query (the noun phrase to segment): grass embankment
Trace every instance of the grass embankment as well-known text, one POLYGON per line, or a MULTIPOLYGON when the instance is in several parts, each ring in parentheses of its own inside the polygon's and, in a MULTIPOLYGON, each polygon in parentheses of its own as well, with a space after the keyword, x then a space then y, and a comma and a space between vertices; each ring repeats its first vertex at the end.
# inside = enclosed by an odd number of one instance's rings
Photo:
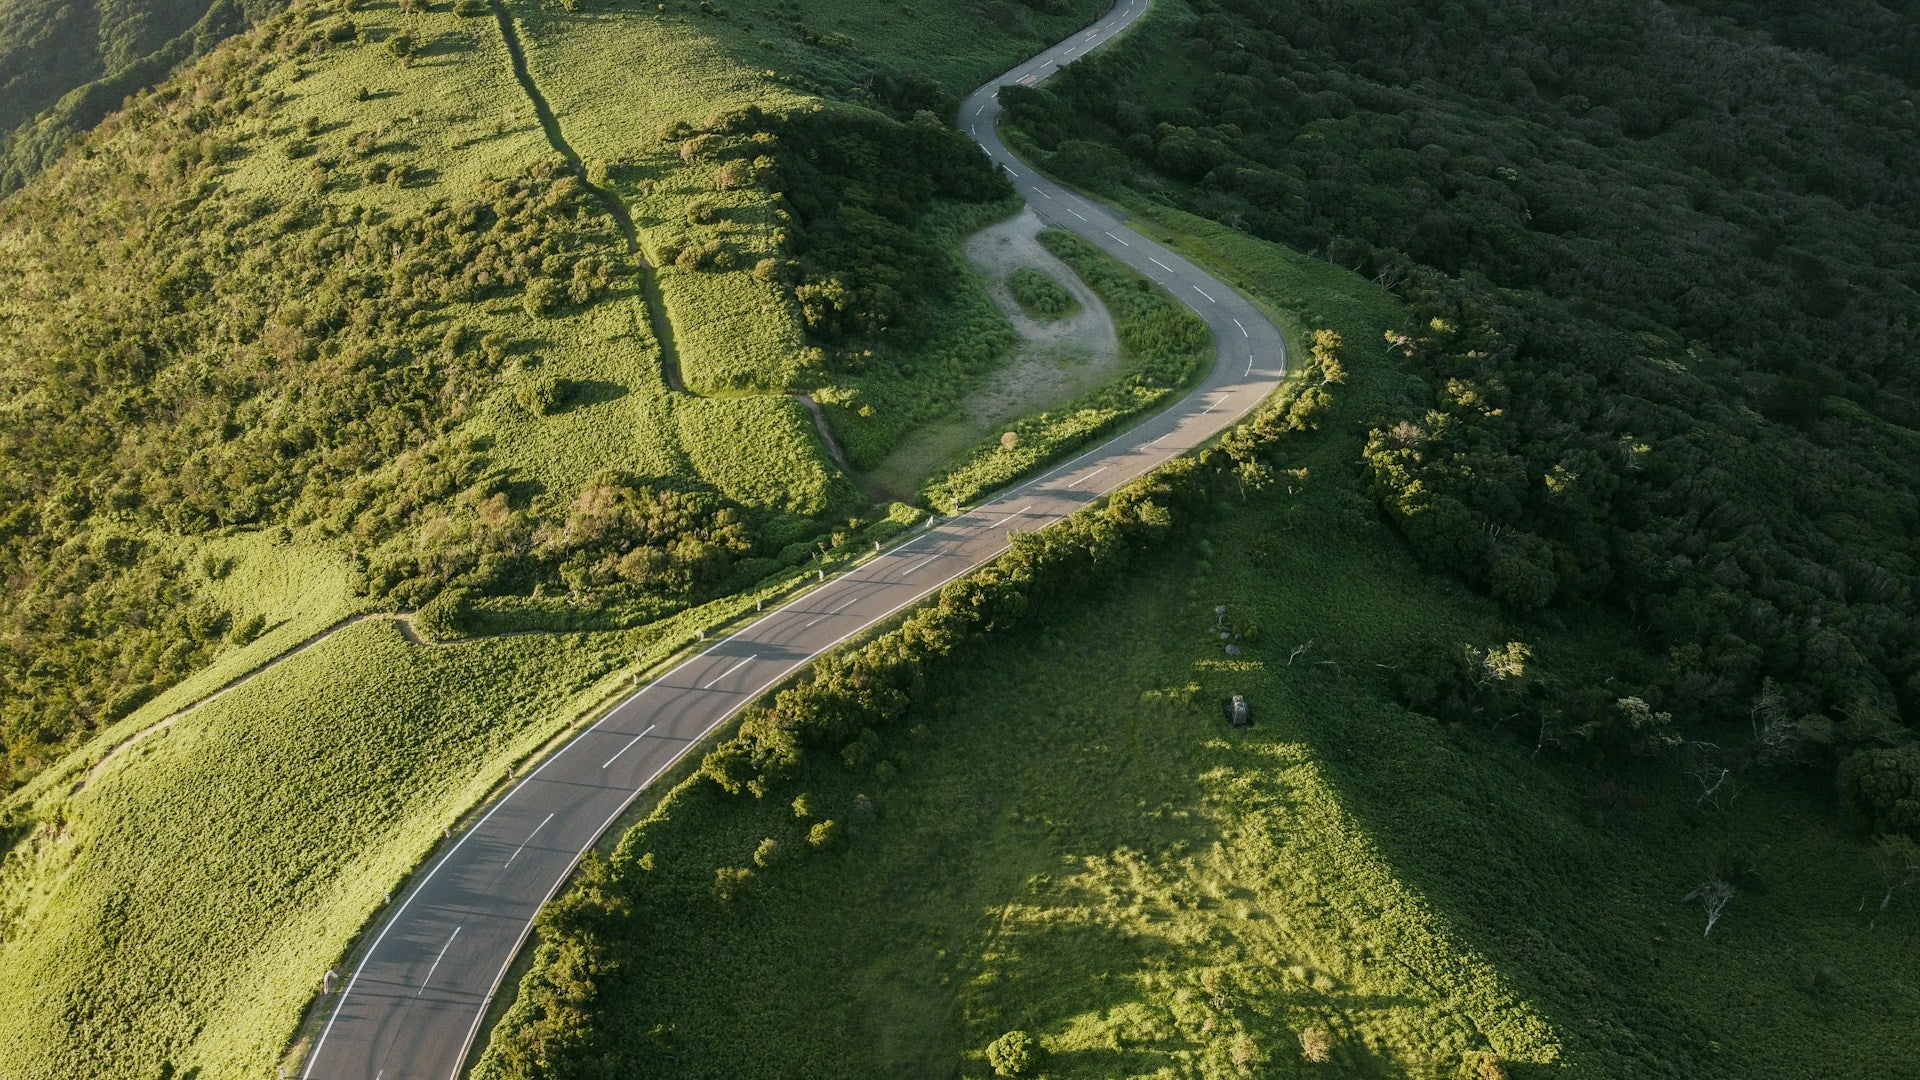
POLYGON ((1350 377, 1321 433, 1280 443, 1273 464, 1308 476, 1224 501, 1181 548, 1138 564, 1122 586, 935 672, 904 714, 846 766, 823 755, 760 801, 695 781, 623 841, 618 861, 640 876, 636 913, 594 927, 617 942, 621 967, 601 973, 600 1033, 634 1072, 700 1076, 989 1076, 985 1047, 1014 1029, 1036 1037, 1043 1076, 1458 1076, 1494 1053, 1509 1076, 1878 1076, 1913 1056, 1917 907, 1904 896, 1879 913, 1880 880, 1816 793, 1774 784, 1720 813, 1668 768, 1538 756, 1506 734, 1449 727, 1394 706, 1381 681, 1415 643, 1532 643, 1538 665, 1570 664, 1624 639, 1617 623, 1515 624, 1488 602, 1422 572, 1376 517, 1356 467, 1362 424, 1415 380, 1373 344, 1400 316, 1385 294, 1346 272, 1180 214, 1154 211, 1186 253, 1227 268, 1265 300, 1348 339, 1350 377), (1711 938, 1687 895, 1708 867, 1733 855, 1751 875, 1711 938), (1221 698, 1248 694, 1258 723, 1243 733, 1223 727, 1221 698), (755 867, 752 887, 718 899, 716 869, 755 867), (825 818, 854 828, 821 851, 808 835, 825 818), (1228 656, 1215 624, 1220 603, 1241 654, 1228 656), (1305 1047, 1325 1043, 1328 1065, 1309 1063, 1305 1047))

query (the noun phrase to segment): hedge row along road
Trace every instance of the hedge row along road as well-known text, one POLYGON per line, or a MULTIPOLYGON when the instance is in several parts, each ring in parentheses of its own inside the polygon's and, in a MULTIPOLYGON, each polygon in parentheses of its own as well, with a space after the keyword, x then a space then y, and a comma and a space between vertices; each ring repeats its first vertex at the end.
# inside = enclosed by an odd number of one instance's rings
POLYGON ((524 778, 436 857, 385 921, 349 979, 305 1065, 303 1080, 449 1080, 458 1076, 493 995, 542 905, 556 893, 582 854, 645 788, 731 715, 829 649, 1006 551, 1012 531, 1040 529, 1221 432, 1271 394, 1284 374, 1287 353, 1281 332, 1244 298, 1184 259, 1128 229, 1118 215, 1037 174, 1007 150, 995 132, 1000 87, 1035 83, 1121 31, 1146 10, 1147 0, 1128 0, 1079 33, 983 86, 966 99, 959 120, 1044 218, 1084 237, 1166 288, 1200 314, 1216 337, 1217 361, 1205 381, 1170 409, 970 511, 942 522, 769 613, 637 691, 524 778))

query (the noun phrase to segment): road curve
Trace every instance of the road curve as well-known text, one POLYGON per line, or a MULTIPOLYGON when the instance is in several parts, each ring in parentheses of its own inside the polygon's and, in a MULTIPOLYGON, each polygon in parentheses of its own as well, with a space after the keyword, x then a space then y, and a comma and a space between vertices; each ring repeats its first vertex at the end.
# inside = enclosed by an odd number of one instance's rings
POLYGON ((1178 255, 1128 229, 1118 215, 1037 174, 1007 150, 994 131, 1000 86, 1037 83, 1143 14, 1148 0, 1125 0, 1088 28, 982 87, 967 99, 959 119, 1044 219, 1088 239, 1172 292, 1206 319, 1219 349, 1213 372, 1176 406, 966 513, 948 519, 765 615, 637 691, 532 771, 432 860, 384 922, 337 1000, 301 1074, 303 1080, 449 1080, 457 1078, 491 999, 541 906, 558 891, 582 854, 646 787, 731 715, 827 650, 1007 550, 1011 532, 1040 529, 1219 433, 1267 397, 1284 374, 1286 354, 1282 334, 1241 296, 1178 255))

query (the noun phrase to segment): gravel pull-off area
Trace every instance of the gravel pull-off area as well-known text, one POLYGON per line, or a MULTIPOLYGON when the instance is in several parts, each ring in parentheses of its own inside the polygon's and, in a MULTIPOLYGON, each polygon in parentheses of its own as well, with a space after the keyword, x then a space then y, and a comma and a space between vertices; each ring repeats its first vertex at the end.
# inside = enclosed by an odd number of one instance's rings
POLYGON ((906 498, 930 471, 952 460, 1016 418, 1059 406, 1114 378, 1120 369, 1116 327, 1101 299, 1067 266, 1036 240, 1046 224, 1030 208, 967 239, 966 256, 992 298, 1024 340, 1020 350, 963 403, 966 415, 925 427, 907 438, 867 477, 872 487, 906 498), (1008 278, 1021 267, 1041 271, 1071 293, 1081 306, 1075 314, 1053 321, 1035 320, 1020 306, 1007 286, 1008 278))

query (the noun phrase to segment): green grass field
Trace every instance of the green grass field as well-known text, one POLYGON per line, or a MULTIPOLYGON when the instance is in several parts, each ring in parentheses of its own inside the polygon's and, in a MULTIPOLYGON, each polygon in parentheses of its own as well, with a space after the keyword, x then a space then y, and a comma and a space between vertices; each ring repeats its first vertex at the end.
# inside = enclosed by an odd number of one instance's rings
POLYGON ((1222 266, 1298 326, 1331 326, 1351 343, 1349 377, 1323 430, 1279 444, 1276 464, 1309 471, 1297 495, 1278 484, 1225 504, 1178 549, 1143 563, 1108 592, 941 672, 859 771, 824 761, 760 801, 694 781, 620 841, 623 859, 652 855, 618 970, 603 976, 599 1017, 632 1074, 731 1077, 990 1076, 984 1049, 1010 1030, 1028 1031, 1042 1050, 1033 1074, 1053 1077, 1464 1076, 1493 1053, 1507 1076, 1874 1077, 1914 1055, 1920 909, 1905 895, 1878 913, 1879 882, 1859 841, 1837 832, 1824 793, 1771 784, 1723 812, 1695 806, 1691 782, 1670 769, 1541 756, 1510 735, 1450 728, 1392 705, 1382 675, 1418 643, 1530 642, 1539 665, 1569 664, 1623 639, 1612 622, 1515 625, 1488 603, 1418 569, 1358 490, 1358 427, 1408 379, 1376 343, 1398 315, 1380 291, 1330 266, 1173 213, 1152 213, 1188 253, 1222 266), (1750 875, 1711 938, 1686 895, 1710 864, 1745 863, 1750 875), (767 838, 783 853, 743 896, 715 898, 715 868, 748 865, 767 838), (844 847, 811 851, 807 828, 825 817, 855 825, 844 847), (1235 692, 1252 699, 1256 726, 1227 730, 1220 701, 1235 692), (1246 637, 1231 658, 1214 628, 1218 604, 1246 637))

